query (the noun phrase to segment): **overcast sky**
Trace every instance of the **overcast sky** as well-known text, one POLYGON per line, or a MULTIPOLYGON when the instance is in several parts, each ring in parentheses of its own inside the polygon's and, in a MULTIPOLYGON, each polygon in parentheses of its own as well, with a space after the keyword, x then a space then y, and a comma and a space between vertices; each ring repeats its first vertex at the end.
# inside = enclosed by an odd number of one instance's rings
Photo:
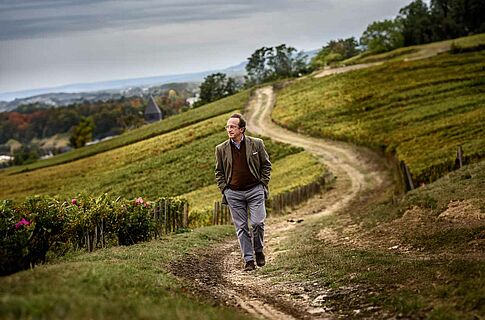
POLYGON ((374 21, 393 18, 403 6, 407 5, 412 0, 210 0, 206 1, 190 0, 140 0, 120 1, 98 0, 0 0, 0 93, 84 82, 89 82, 195 72, 225 68, 244 61, 257 49, 263 46, 274 46, 284 43, 299 50, 310 50, 320 48, 330 40, 354 36, 358 39, 368 24, 374 21))

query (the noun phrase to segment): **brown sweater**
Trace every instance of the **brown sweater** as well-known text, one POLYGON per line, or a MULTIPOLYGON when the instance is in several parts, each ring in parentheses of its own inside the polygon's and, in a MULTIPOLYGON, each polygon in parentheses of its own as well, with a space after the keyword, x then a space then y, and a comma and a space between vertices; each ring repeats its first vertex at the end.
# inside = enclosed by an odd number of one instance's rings
POLYGON ((237 149, 231 141, 232 165, 232 171, 231 180, 229 184, 230 189, 235 190, 239 190, 243 191, 248 190, 257 185, 259 182, 251 173, 247 162, 246 155, 246 144, 244 139, 240 144, 240 149, 237 149))

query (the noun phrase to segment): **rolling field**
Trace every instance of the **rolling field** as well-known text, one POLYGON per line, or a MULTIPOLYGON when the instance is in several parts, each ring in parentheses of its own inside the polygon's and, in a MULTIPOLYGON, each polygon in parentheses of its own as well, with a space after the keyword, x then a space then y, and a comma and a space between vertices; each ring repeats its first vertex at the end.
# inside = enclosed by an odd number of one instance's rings
POLYGON ((294 83, 279 91, 273 117, 276 122, 291 129, 315 136, 347 141, 394 153, 409 166, 414 179, 418 183, 433 181, 454 168, 457 147, 462 145, 467 162, 472 162, 485 157, 485 74, 485 50, 458 54, 444 54, 428 59, 404 62, 391 62, 370 68, 317 79, 309 78, 294 83))
POLYGON ((0 171, 0 173, 12 174, 29 171, 41 168, 73 161, 124 146, 187 126, 237 109, 243 109, 249 97, 250 91, 246 90, 234 95, 183 113, 171 117, 157 123, 149 124, 139 128, 128 131, 112 139, 54 156, 54 157, 27 165, 17 166, 6 169, 0 171))
POLYGON ((423 57, 424 56, 430 56, 451 50, 462 51, 468 51, 481 46, 485 46, 485 34, 482 34, 442 41, 421 45, 410 46, 397 49, 392 51, 379 54, 371 54, 369 53, 357 55, 342 62, 343 65, 348 65, 366 63, 382 62, 415 60, 423 57))
MULTIPOLYGON (((28 196, 42 194, 68 199, 79 194, 99 195, 105 193, 130 199, 141 197, 149 200, 165 196, 180 196, 189 199, 190 211, 199 210, 205 211, 213 206, 214 201, 220 200, 220 193, 215 184, 214 171, 214 147, 227 138, 224 128, 227 119, 235 110, 226 113, 190 124, 188 120, 180 121, 185 124, 181 128, 124 146, 66 163, 46 167, 35 170, 10 174, 5 171, 0 173, 0 199, 21 200, 28 196)), ((324 166, 312 156, 301 149, 264 139, 273 165, 273 177, 270 184, 272 194, 288 191, 316 180, 325 171, 324 166)), ((221 104, 216 104, 212 107, 218 111, 202 110, 205 115, 219 113, 221 104)), ((139 138, 149 131, 140 129, 139 138)))

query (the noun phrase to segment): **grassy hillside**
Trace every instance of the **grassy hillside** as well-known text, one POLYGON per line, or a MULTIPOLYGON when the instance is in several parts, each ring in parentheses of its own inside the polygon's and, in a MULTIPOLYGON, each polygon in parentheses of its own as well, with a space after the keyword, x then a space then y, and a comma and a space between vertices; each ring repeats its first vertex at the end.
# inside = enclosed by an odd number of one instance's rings
POLYGON ((28 165, 18 166, 3 170, 3 172, 10 174, 28 171, 64 163, 91 156, 103 152, 124 146, 187 126, 236 109, 243 109, 249 98, 249 89, 234 95, 186 112, 181 114, 176 115, 159 122, 143 126, 143 127, 128 131, 112 139, 101 142, 97 144, 88 146, 55 156, 51 158, 33 163, 28 165))
MULTIPOLYGON (((11 175, 2 174, 0 182, 0 199, 20 199, 28 195, 39 194, 57 195, 63 197, 71 197, 78 193, 97 194, 108 193, 129 198, 141 197, 153 198, 180 195, 215 184, 213 169, 214 163, 214 146, 227 138, 223 127, 231 112, 152 138, 72 162, 28 172, 11 175)), ((302 151, 299 149, 272 143, 268 139, 266 143, 272 160, 278 169, 278 161, 291 154, 302 151)), ((309 159, 308 155, 301 155, 305 164, 316 164, 309 159)), ((300 161, 294 161, 291 165, 298 166, 300 161)), ((315 172, 308 172, 310 177, 315 172)))
POLYGON ((317 79, 308 78, 290 85, 279 92, 273 116, 276 122, 293 130, 301 131, 314 136, 350 141, 394 153, 410 167, 414 179, 418 182, 431 182, 453 168, 457 147, 462 144, 467 161, 474 161, 485 157, 485 78, 485 50, 458 54, 444 54, 428 59, 404 62, 391 62, 370 68, 317 79))
MULTIPOLYGON (((0 199, 20 200, 30 195, 43 194, 65 198, 71 198, 80 193, 97 196, 104 193, 131 199, 141 197, 149 200, 165 196, 181 196, 188 199, 192 222, 198 225, 208 219, 207 212, 213 205, 214 201, 220 201, 220 193, 215 184, 214 171, 214 147, 228 137, 223 127, 227 119, 235 110, 212 117, 208 115, 219 114, 222 104, 217 103, 200 111, 207 120, 199 120, 192 124, 193 115, 189 113, 182 114, 178 122, 185 124, 177 129, 150 138, 73 161, 30 171, 11 174, 5 171, 0 173, 0 199), (200 212, 192 217, 194 211, 200 212)), ((323 174, 324 166, 313 157, 301 149, 264 139, 274 168, 270 185, 272 194, 288 191, 313 181, 323 174)), ((144 128, 132 132, 133 138, 138 131, 137 139, 146 135, 148 131, 144 128)), ((166 119, 167 125, 159 128, 177 127, 172 120, 177 118, 166 119)), ((238 106, 245 104, 241 100, 238 106)))
POLYGON ((189 233, 176 235, 159 240, 127 247, 119 247, 97 251, 93 253, 77 253, 46 265, 36 267, 34 271, 23 271, 10 276, 0 277, 0 313, 2 319, 145 319, 249 319, 247 316, 222 307, 213 307, 211 301, 195 301, 183 288, 181 282, 170 273, 169 262, 181 258, 195 248, 203 248, 234 234, 231 226, 219 227, 201 228, 189 233))
POLYGON ((462 168, 424 187, 411 191, 398 203, 390 197, 380 202, 364 204, 357 200, 346 210, 337 215, 323 217, 294 230, 286 241, 279 244, 275 251, 281 251, 263 271, 285 282, 294 281, 293 285, 302 287, 318 285, 324 287, 309 297, 311 301, 324 293, 324 307, 337 311, 339 315, 354 318, 357 311, 360 318, 388 319, 396 316, 408 319, 481 319, 485 313, 485 259, 485 160, 462 168))
POLYGON ((365 63, 400 61, 414 60, 438 54, 452 50, 453 51, 468 51, 485 46, 485 33, 472 36, 464 37, 456 39, 430 43, 423 45, 418 45, 400 48, 392 51, 379 54, 364 53, 344 61, 340 64, 347 65, 365 63))

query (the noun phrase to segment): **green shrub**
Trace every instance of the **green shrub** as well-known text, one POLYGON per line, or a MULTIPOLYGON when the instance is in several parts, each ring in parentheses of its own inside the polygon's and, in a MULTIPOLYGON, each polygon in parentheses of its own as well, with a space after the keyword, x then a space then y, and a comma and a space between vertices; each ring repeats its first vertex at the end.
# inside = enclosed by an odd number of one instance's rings
POLYGON ((138 197, 137 201, 126 202, 116 209, 116 216, 119 222, 117 231, 118 241, 120 245, 129 245, 144 241, 150 240, 151 239, 155 224, 152 218, 151 210, 151 205, 140 201, 138 197))
POLYGON ((19 205, 15 205, 12 201, 5 200, 1 201, 0 208, 1 212, 0 221, 0 225, 2 236, 0 242, 1 246, 0 257, 1 266, 0 271, 2 275, 11 273, 45 261, 47 253, 51 248, 63 248, 67 238, 64 232, 65 226, 68 221, 65 216, 63 210, 59 210, 61 203, 55 199, 44 197, 32 197, 25 200, 25 202, 19 205))
MULTIPOLYGON (((17 203, 7 200, 0 201, 0 275, 6 275, 46 261, 49 254, 58 256, 64 254, 67 250, 86 248, 89 252, 98 247, 118 245, 130 245, 153 238, 163 221, 153 219, 157 203, 145 201, 141 198, 130 200, 119 198, 110 198, 107 193, 95 198, 85 195, 81 195, 68 201, 45 196, 37 196, 26 199, 23 203, 17 203)), ((165 207, 177 217, 181 217, 186 200, 175 198, 160 198, 158 202, 163 201, 165 207)), ((182 225, 179 220, 178 226, 182 225)))
POLYGON ((28 261, 26 258, 28 255, 28 247, 27 245, 32 235, 33 227, 30 220, 26 220, 25 217, 22 217, 22 212, 14 209, 12 201, 2 200, 0 203, 0 255, 0 275, 5 275, 28 267, 28 261))

